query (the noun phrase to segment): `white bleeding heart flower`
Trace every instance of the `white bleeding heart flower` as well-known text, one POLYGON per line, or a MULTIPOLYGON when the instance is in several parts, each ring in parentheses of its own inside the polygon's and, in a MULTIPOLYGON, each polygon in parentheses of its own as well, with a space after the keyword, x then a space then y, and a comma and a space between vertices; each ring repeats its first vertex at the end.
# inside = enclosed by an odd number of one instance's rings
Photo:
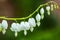
POLYGON ((29 18, 28 22, 31 28, 32 27, 36 27, 36 23, 34 18, 29 18))
POLYGON ((36 15, 36 20, 39 21, 41 20, 41 17, 39 13, 36 15))
POLYGON ((49 16, 50 14, 50 6, 47 6, 46 9, 48 13, 49 16))
POLYGON ((21 24, 23 28, 21 29, 25 30, 29 30, 30 28, 30 26, 28 22, 21 22, 21 24))
POLYGON ((51 4, 51 11, 55 10, 54 9, 53 4, 51 4))
POLYGON ((44 15, 44 8, 41 8, 40 11, 41 15, 44 15))
POLYGON ((24 35, 27 35, 27 30, 31 29, 30 28, 30 26, 28 22, 26 22, 22 21, 20 25, 20 29, 23 30, 24 30, 24 35))
POLYGON ((10 27, 11 31, 14 31, 15 33, 15 38, 17 36, 19 31, 20 31, 19 26, 20 26, 19 23, 12 23, 11 25, 11 29, 10 27))
POLYGON ((39 27, 41 23, 39 22, 37 22, 37 26, 39 27))
POLYGON ((11 31, 15 31, 15 29, 16 23, 12 23, 11 26, 10 30, 11 28, 11 31))
POLYGON ((44 8, 41 8, 40 11, 41 15, 41 19, 45 18, 44 17, 44 8))
POLYGON ((36 16, 37 24, 38 28, 40 25, 41 15, 40 17, 39 12, 36 16))
POLYGON ((50 6, 47 6, 46 9, 48 11, 50 11, 50 6))
POLYGON ((2 30, 3 28, 2 33, 5 34, 6 32, 7 27, 8 29, 8 24, 6 20, 3 20, 1 24, 2 26, 2 30))
POLYGON ((36 28, 36 23, 34 18, 29 18, 28 22, 30 26, 30 31, 33 32, 34 28, 35 26, 36 28))
POLYGON ((2 23, 2 27, 3 29, 7 29, 8 28, 8 24, 6 20, 3 20, 2 23))
POLYGON ((19 24, 17 23, 12 23, 11 26, 11 30, 17 32, 15 31, 19 31, 19 24))

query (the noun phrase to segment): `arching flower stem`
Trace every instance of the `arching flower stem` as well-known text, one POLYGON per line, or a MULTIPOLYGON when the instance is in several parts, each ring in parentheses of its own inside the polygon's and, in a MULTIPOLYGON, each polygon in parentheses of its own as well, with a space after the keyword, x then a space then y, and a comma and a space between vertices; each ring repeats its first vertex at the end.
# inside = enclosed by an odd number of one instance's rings
POLYGON ((24 20, 29 18, 37 12, 40 8, 49 4, 49 3, 53 3, 57 5, 59 5, 57 3, 53 1, 50 1, 46 3, 38 6, 38 8, 32 13, 28 16, 27 17, 17 18, 8 18, 4 16, 1 17, 0 15, 0 19, 11 20, 24 20))

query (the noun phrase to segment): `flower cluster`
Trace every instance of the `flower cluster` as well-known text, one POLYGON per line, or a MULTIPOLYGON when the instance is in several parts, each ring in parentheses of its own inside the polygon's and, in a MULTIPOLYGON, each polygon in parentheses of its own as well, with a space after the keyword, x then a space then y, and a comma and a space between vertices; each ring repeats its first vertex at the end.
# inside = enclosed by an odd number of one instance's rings
MULTIPOLYGON (((13 23, 11 24, 11 28, 10 29, 11 29, 11 31, 14 31, 15 32, 15 37, 17 37, 18 32, 20 32, 20 31, 24 31, 24 35, 27 35, 27 30, 30 30, 32 33, 35 27, 38 26, 39 28, 40 24, 42 23, 39 21, 44 18, 44 8, 42 8, 40 9, 40 14, 38 12, 37 15, 35 16, 35 19, 33 17, 28 19, 28 21, 23 21, 19 23, 13 23), (40 15, 41 14, 41 15, 40 15)), ((50 15, 50 10, 53 11, 53 7, 52 6, 53 6, 53 4, 51 5, 51 7, 50 6, 46 6, 46 10, 47 10, 48 15, 50 15)), ((55 9, 58 7, 56 5, 54 5, 55 7, 54 7, 55 9)))
MULTIPOLYGON (((10 27, 11 31, 14 31, 15 33, 15 37, 17 37, 18 32, 23 31, 24 31, 24 35, 27 35, 27 30, 30 30, 32 33, 34 29, 35 26, 36 28, 36 23, 34 18, 29 18, 28 21, 23 21, 19 23, 12 23, 11 25, 11 29, 10 27)), ((36 19, 38 23, 37 25, 40 26, 40 22, 39 24, 40 20, 40 15, 37 14, 36 17, 39 17, 37 18, 36 19), (38 21, 38 19, 39 19, 39 20, 38 21)))
MULTIPOLYGON (((41 23, 40 20, 44 19, 44 11, 45 13, 44 8, 41 8, 40 11, 40 13, 37 13, 37 14, 34 19, 32 16, 31 18, 29 17, 28 21, 22 21, 19 23, 15 23, 17 22, 12 23, 10 29, 11 31, 15 32, 15 37, 17 37, 18 33, 18 32, 23 31, 24 31, 24 35, 26 36, 27 34, 27 30, 30 30, 32 33, 34 29, 37 25, 39 27, 41 23)), ((3 20, 1 24, 0 22, 0 32, 1 30, 4 35, 6 32, 7 27, 8 29, 8 24, 6 20, 3 20)), ((56 10, 58 7, 58 6, 54 4, 55 5, 51 4, 51 6, 46 6, 46 10, 48 15, 50 15, 50 10, 53 11, 55 7, 56 10)))

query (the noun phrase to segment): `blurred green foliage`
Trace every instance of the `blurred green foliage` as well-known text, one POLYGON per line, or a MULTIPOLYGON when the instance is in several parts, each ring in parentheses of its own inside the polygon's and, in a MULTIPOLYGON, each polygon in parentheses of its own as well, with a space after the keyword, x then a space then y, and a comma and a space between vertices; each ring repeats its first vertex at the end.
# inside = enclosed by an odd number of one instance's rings
POLYGON ((14 12, 16 18, 17 17, 23 17, 27 16, 33 12, 40 4, 46 3, 46 0, 45 1, 43 0, 12 0, 15 8, 15 14, 14 12))

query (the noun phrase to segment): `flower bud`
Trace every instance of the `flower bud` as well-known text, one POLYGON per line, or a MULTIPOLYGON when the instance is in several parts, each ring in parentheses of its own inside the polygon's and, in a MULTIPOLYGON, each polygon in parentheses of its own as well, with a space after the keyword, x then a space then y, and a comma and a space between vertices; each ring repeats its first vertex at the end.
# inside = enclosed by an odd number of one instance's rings
POLYGON ((49 16, 50 14, 50 6, 47 6, 46 9, 49 16))
POLYGON ((45 14, 44 13, 44 8, 41 8, 40 11, 41 15, 45 14))
POLYGON ((39 13, 36 15, 36 20, 39 21, 41 20, 41 17, 39 13))
POLYGON ((54 9, 53 4, 51 4, 51 11, 55 10, 54 9))

